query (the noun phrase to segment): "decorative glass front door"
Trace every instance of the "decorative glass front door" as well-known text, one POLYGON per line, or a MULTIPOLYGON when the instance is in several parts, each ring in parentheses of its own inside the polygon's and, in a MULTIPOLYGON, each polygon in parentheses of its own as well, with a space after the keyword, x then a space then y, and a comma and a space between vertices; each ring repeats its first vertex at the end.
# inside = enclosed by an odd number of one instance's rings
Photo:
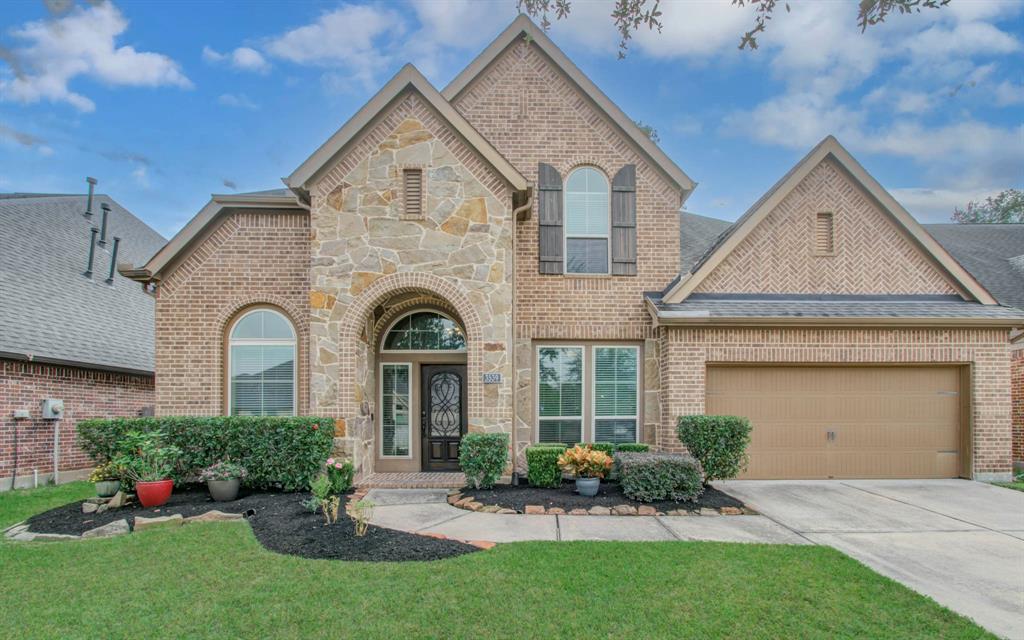
POLYGON ((423 469, 432 471, 459 470, 458 455, 460 439, 466 428, 466 365, 423 365, 421 373, 422 386, 421 401, 421 426, 423 441, 423 469))

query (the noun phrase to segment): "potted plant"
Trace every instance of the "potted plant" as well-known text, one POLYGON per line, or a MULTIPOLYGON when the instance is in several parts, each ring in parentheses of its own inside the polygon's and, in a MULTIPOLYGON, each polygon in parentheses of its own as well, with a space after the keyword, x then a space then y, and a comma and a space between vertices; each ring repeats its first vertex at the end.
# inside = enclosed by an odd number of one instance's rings
POLYGON ((578 445, 567 450, 558 458, 558 464, 561 468, 575 476, 577 492, 582 496, 591 497, 596 496, 599 489, 600 481, 610 469, 612 465, 612 458, 605 452, 593 449, 590 445, 585 446, 578 445))
POLYGON ((207 467, 201 471, 199 476, 201 480, 206 482, 211 496, 216 501, 224 502, 236 500, 241 482, 248 474, 247 470, 241 465, 228 460, 224 460, 207 467))
POLYGON ((161 506, 167 502, 173 489, 172 475, 177 461, 181 453, 177 447, 161 444, 162 434, 159 432, 144 433, 138 432, 131 432, 125 435, 125 452, 115 461, 124 471, 125 477, 134 482, 137 496, 141 505, 147 508, 161 506))
POLYGON ((121 469, 113 462, 107 462, 96 467, 90 474, 89 481, 94 483, 96 491, 98 497, 107 498, 114 496, 121 487, 121 469))

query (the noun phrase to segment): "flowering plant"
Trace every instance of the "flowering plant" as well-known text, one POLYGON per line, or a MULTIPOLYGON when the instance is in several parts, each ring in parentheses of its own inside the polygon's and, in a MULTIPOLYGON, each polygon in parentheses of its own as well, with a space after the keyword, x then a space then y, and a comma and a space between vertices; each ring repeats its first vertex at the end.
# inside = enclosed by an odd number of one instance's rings
POLYGON ((338 495, 346 492, 351 488, 354 474, 354 468, 351 462, 347 460, 341 461, 332 457, 327 459, 325 466, 325 474, 330 481, 333 494, 338 495))
POLYGON ((98 482, 107 481, 120 480, 122 473, 121 468, 112 462, 109 462, 95 467, 89 477, 89 481, 94 483, 98 482))
POLYGON ((605 452, 593 449, 590 445, 585 446, 577 445, 571 449, 567 449, 558 459, 558 465, 566 471, 580 478, 604 478, 606 473, 612 468, 612 458, 605 452))
POLYGON ((241 480, 246 478, 248 474, 247 470, 241 465, 228 460, 224 460, 209 466, 202 470, 199 475, 200 480, 204 481, 208 481, 212 480, 217 481, 238 479, 241 480))

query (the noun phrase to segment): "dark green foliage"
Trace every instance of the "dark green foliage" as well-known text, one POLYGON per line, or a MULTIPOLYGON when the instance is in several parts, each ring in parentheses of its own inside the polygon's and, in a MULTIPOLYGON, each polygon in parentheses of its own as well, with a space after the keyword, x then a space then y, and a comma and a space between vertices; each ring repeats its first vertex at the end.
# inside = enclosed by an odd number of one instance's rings
POLYGON ((692 457, 677 454, 620 452, 615 458, 615 465, 623 491, 630 499, 646 502, 662 500, 695 501, 703 491, 700 463, 692 457))
POLYGON ((746 468, 748 460, 746 449, 750 440, 751 424, 747 418, 734 416, 700 415, 680 416, 678 423, 678 437, 692 455, 700 461, 705 474, 705 485, 709 484, 712 480, 733 478, 746 468))
POLYGON ((545 444, 531 446, 526 449, 526 456, 528 471, 528 477, 530 484, 534 486, 551 488, 560 486, 563 473, 557 462, 560 455, 568 448, 563 445, 545 444))
POLYGON ((247 485, 258 487, 280 487, 289 491, 306 489, 314 478, 322 471, 324 462, 330 453, 333 439, 333 419, 312 417, 223 417, 157 417, 84 420, 78 424, 78 445, 98 463, 111 460, 124 453, 125 435, 131 432, 161 432, 163 443, 181 450, 174 478, 177 482, 221 460, 233 460, 248 470, 247 485))
POLYGON ((616 445, 615 450, 617 452, 648 452, 650 448, 649 444, 639 443, 621 443, 616 445))
POLYGON ((331 483, 333 495, 341 495, 348 491, 352 486, 354 475, 354 467, 351 461, 341 461, 331 458, 327 460, 326 469, 326 474, 331 483))
POLYGON ((459 450, 460 466, 466 477, 467 485, 476 489, 493 487, 501 475, 507 463, 508 457, 509 439, 508 434, 500 433, 469 433, 462 437, 459 450))

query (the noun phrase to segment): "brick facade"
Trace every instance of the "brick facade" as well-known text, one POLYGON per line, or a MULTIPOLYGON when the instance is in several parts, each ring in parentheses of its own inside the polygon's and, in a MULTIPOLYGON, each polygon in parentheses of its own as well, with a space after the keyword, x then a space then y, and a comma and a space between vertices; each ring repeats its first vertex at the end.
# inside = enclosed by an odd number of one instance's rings
POLYGON ((14 429, 18 430, 18 485, 23 486, 32 481, 33 470, 39 471, 41 481, 53 471, 53 422, 40 419, 40 401, 48 398, 63 399, 65 407, 64 418, 59 421, 60 441, 60 470, 64 472, 89 468, 94 463, 75 445, 77 438, 76 425, 82 419, 136 416, 146 407, 152 407, 154 400, 153 376, 123 374, 63 366, 5 360, 0 360, 0 487, 9 487, 14 459, 14 429), (32 417, 27 420, 13 420, 13 411, 27 409, 32 417))
POLYGON ((306 212, 238 210, 227 214, 211 234, 175 268, 157 289, 156 316, 156 415, 184 415, 203 416, 222 415, 226 412, 225 337, 229 323, 248 307, 261 304, 274 306, 288 316, 296 330, 298 347, 299 413, 308 413, 308 392, 309 216, 306 212))
POLYGON ((1018 467, 1024 467, 1024 341, 1019 341, 1013 345, 1011 353, 1011 388, 1012 410, 1012 457, 1014 462, 1019 463, 1018 467))
MULTIPOLYGON (((1006 391, 1010 384, 1010 365, 1007 348, 1008 331, 1004 329, 915 329, 730 328, 723 329, 665 327, 662 338, 663 415, 674 416, 703 413, 705 405, 705 380, 707 363, 962 363, 971 367, 972 420, 975 474, 1007 474, 1010 470, 1010 399, 1006 391)), ((657 439, 658 446, 667 450, 682 450, 671 421, 664 421, 657 439)))

